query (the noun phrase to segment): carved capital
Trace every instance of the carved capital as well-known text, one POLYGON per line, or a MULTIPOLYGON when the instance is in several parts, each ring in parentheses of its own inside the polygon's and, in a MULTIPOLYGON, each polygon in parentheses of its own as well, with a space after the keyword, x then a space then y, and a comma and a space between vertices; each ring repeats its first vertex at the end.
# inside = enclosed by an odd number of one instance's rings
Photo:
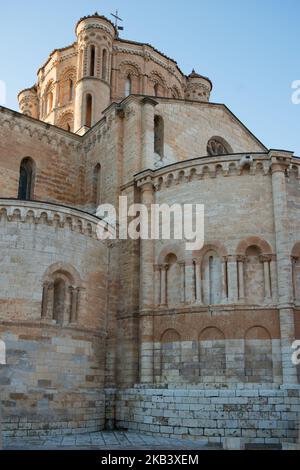
POLYGON ((164 271, 168 271, 169 267, 169 264, 162 264, 161 266, 161 270, 164 271))
POLYGON ((272 258, 271 255, 263 254, 264 255, 260 255, 259 258, 262 263, 269 262, 270 262, 272 258))

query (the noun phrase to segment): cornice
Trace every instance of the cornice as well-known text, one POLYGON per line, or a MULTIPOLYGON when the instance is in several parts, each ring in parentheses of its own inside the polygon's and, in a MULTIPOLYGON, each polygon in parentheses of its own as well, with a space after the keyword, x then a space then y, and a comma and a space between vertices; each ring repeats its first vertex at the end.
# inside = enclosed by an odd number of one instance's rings
POLYGON ((73 150, 80 151, 82 143, 82 137, 64 130, 60 128, 17 112, 0 106, 0 125, 12 131, 15 131, 47 144, 54 148, 56 148, 62 145, 69 147, 73 150))
POLYGON ((260 174, 264 176, 270 175, 271 162, 267 154, 253 154, 253 161, 250 166, 250 168, 246 170, 240 166, 240 161, 244 154, 223 155, 214 157, 201 157, 179 162, 154 170, 146 170, 134 176, 137 184, 147 178, 151 178, 153 182, 156 191, 176 185, 202 179, 220 177, 241 176, 245 175, 254 176, 260 174))
POLYGON ((97 230, 98 224, 102 224, 100 219, 87 213, 85 213, 75 208, 71 208, 57 204, 51 204, 46 202, 34 201, 23 201, 11 199, 0 199, 0 224, 4 223, 17 222, 26 224, 43 225, 51 226, 58 229, 65 229, 82 234, 91 238, 97 239, 97 230))

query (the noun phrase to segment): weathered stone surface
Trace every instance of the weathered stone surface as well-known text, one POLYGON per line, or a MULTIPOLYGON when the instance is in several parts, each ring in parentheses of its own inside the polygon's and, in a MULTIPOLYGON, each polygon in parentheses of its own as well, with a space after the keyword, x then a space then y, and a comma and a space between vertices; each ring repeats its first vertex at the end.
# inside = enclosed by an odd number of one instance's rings
POLYGON ((21 92, 19 98, 22 115, 0 107, 0 338, 7 343, 7 363, 1 371, 0 382, 5 436, 65 435, 116 427, 166 436, 202 437, 213 443, 234 439, 257 443, 295 442, 298 434, 300 369, 291 362, 293 340, 300 339, 300 227, 299 160, 290 152, 268 150, 224 105, 209 103, 211 81, 194 73, 186 78, 174 62, 149 46, 116 40, 114 26, 102 16, 92 16, 79 22, 76 29, 77 43, 65 49, 55 51, 40 71, 38 87, 21 92), (126 196, 128 205, 142 202, 150 215, 150 204, 203 204, 205 208, 205 238, 203 247, 193 251, 185 250, 185 240, 135 240, 98 241, 97 234, 99 219, 94 216, 98 204, 108 203, 118 207, 119 196, 126 196))

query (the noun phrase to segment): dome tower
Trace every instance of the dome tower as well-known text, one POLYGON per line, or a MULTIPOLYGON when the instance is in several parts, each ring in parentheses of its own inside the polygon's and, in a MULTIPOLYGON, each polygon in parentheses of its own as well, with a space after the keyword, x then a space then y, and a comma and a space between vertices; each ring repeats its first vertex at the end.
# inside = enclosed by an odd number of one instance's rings
POLYGON ((21 112, 26 115, 30 116, 36 119, 40 118, 39 117, 39 104, 37 90, 36 86, 31 87, 33 88, 26 89, 21 91, 18 96, 19 107, 21 112))
POLYGON ((203 76, 198 74, 193 70, 191 74, 187 78, 187 85, 185 94, 185 98, 188 100, 199 101, 203 102, 204 101, 208 102, 210 98, 210 94, 212 90, 213 85, 209 78, 203 76))
POLYGON ((75 122, 74 131, 82 135, 99 120, 101 119, 103 110, 110 105, 111 85, 111 66, 113 43, 116 33, 115 27, 111 21, 97 13, 80 19, 76 26, 77 45, 78 49, 76 97, 75 106, 75 122))

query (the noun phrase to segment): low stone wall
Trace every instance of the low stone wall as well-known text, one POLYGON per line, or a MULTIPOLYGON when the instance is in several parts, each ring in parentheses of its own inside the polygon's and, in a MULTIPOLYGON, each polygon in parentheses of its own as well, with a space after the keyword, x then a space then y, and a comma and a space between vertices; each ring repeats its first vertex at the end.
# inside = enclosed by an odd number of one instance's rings
POLYGON ((290 388, 260 388, 259 386, 241 385, 241 388, 229 389, 200 389, 190 387, 186 389, 152 389, 139 387, 117 391, 116 396, 116 428, 121 429, 126 429, 171 437, 181 437, 191 439, 199 439, 204 438, 213 443, 221 443, 225 437, 239 437, 244 438, 246 443, 269 444, 277 444, 285 442, 297 442, 300 407, 300 387, 290 388))

